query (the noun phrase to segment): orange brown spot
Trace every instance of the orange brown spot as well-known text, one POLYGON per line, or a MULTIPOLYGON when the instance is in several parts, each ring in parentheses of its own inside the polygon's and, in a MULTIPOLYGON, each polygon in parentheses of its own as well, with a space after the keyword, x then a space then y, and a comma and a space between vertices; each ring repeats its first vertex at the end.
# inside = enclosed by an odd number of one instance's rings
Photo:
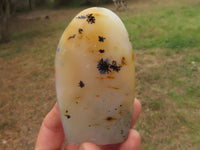
POLYGON ((86 110, 89 108, 87 107, 82 108, 85 110, 86 110))
POLYGON ((134 59, 134 54, 132 52, 132 62, 134 59))
POLYGON ((96 78, 101 80, 105 78, 102 77, 96 77, 96 78))
POLYGON ((96 16, 100 16, 100 14, 98 13, 93 14, 96 16))
POLYGON ((119 114, 122 115, 122 111, 119 111, 119 114))
POLYGON ((100 95, 96 95, 96 97, 100 97, 100 95))
POLYGON ((111 76, 107 76, 108 79, 115 79, 115 77, 111 76))
POLYGON ((120 88, 116 87, 108 86, 108 88, 111 88, 117 90, 120 88))
POLYGON ((126 61, 125 57, 122 57, 121 61, 121 65, 126 65, 127 64, 126 61))
POLYGON ((96 123, 94 124, 91 125, 93 126, 99 126, 101 124, 96 123))

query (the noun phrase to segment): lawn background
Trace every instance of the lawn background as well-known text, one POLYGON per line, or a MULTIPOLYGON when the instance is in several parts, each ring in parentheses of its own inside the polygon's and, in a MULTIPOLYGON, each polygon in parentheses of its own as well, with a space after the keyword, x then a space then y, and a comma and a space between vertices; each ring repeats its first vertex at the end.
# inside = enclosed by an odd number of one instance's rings
MULTIPOLYGON (((142 102, 142 114, 134 127, 140 132, 142 139, 142 149, 147 150, 200 150, 200 48, 200 1, 196 0, 179 0, 175 1, 171 0, 157 0, 129 2, 127 11, 116 12, 113 5, 104 5, 118 14, 124 23, 129 33, 135 55, 136 69, 136 97, 142 102)), ((57 44, 62 33, 70 21, 75 15, 87 7, 79 7, 77 8, 70 8, 37 10, 24 13, 17 13, 10 23, 11 41, 5 44, 0 44, 0 131, 0 149, 21 149, 32 150, 41 124, 44 117, 50 110, 56 102, 55 84, 54 77, 54 61, 57 44), (44 19, 47 14, 50 19, 44 19)))

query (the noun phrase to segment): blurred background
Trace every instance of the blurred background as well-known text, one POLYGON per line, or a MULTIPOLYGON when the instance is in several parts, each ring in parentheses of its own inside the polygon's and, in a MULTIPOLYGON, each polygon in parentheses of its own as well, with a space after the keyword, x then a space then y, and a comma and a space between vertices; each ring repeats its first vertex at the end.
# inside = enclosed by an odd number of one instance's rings
POLYGON ((55 54, 58 42, 63 31, 76 14, 84 9, 94 6, 105 7, 115 12, 122 20, 127 28, 135 55, 136 71, 136 96, 141 102, 143 107, 141 115, 134 128, 140 132, 142 139, 142 149, 147 150, 167 150, 171 149, 182 150, 200 150, 200 47, 200 0, 127 0, 125 6, 115 5, 112 0, 35 0, 0 0, 0 107, 0 149, 7 150, 32 150, 41 124, 43 119, 56 102, 54 71, 54 62, 55 54))

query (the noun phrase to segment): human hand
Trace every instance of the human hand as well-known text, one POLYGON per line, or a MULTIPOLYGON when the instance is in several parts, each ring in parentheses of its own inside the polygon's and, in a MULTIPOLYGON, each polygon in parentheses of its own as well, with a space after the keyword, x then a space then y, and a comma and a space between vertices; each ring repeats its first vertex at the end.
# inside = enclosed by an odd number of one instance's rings
MULTIPOLYGON (((62 125, 58 107, 57 103, 56 103, 52 110, 46 115, 45 119, 44 119, 39 132, 35 148, 35 150, 54 150, 61 149, 65 137, 64 132, 62 125)), ((84 143, 80 146, 74 145, 67 143, 65 147, 65 150, 139 150, 141 145, 141 139, 139 134, 136 130, 132 129, 130 129, 128 137, 123 143, 107 145, 102 146, 98 146, 92 143, 84 143)), ((140 114, 141 110, 141 106, 140 102, 136 99, 135 98, 134 104, 134 108, 132 118, 131 128, 134 125, 140 114)))

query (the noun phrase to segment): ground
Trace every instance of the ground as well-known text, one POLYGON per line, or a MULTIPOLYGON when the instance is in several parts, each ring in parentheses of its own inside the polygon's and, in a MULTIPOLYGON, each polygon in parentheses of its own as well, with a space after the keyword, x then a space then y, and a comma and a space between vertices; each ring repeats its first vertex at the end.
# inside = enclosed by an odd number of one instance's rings
MULTIPOLYGON (((158 1, 154 0, 129 3, 128 8, 125 12, 116 12, 122 19, 129 33, 135 55, 136 63, 136 96, 141 102, 143 107, 141 115, 137 123, 134 127, 139 131, 142 137, 142 149, 164 149, 196 150, 200 149, 200 90, 200 18, 200 3, 196 0, 187 1, 185 0, 178 0, 175 2, 171 0, 158 1)), ((76 8, 71 9, 49 10, 41 10, 24 13, 18 13, 10 21, 11 41, 5 44, 0 44, 0 139, 0 149, 10 150, 15 149, 34 149, 35 141, 41 124, 44 117, 54 105, 56 101, 54 70, 54 61, 56 49, 60 36, 71 19, 84 8, 76 8)), ((114 6, 106 6, 114 11, 114 6)))

